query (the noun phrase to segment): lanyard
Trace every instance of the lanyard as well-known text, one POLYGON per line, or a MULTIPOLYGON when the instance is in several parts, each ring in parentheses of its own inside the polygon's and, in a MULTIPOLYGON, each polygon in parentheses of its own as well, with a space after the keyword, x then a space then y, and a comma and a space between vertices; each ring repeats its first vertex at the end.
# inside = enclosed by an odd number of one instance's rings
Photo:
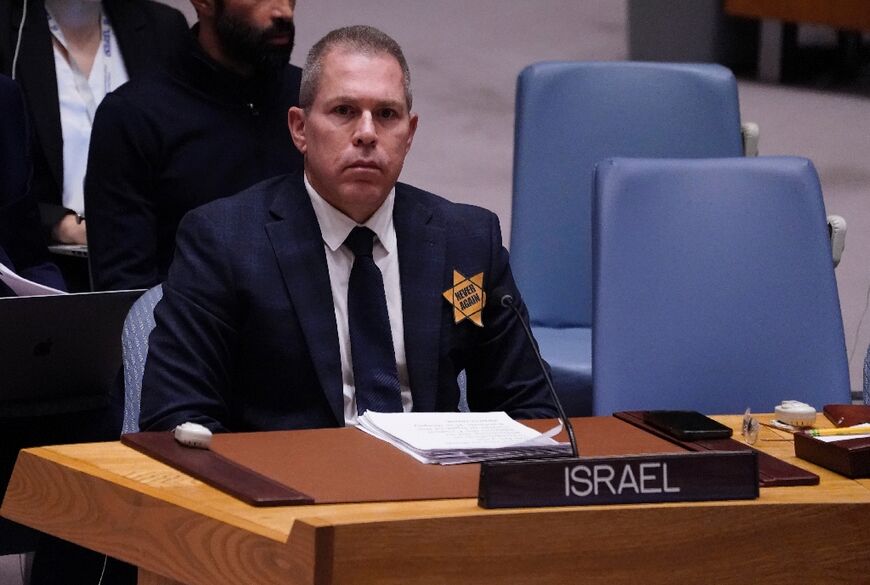
MULTIPOLYGON (((46 6, 46 11, 49 29, 66 54, 68 64, 72 72, 75 86, 77 92, 84 102, 89 120, 92 124, 97 107, 97 103, 87 78, 80 69, 71 56, 63 32, 46 6)), ((101 43, 103 55, 104 81, 104 94, 111 92, 111 72, 109 64, 112 52, 111 44, 112 30, 108 19, 101 11, 101 43)))

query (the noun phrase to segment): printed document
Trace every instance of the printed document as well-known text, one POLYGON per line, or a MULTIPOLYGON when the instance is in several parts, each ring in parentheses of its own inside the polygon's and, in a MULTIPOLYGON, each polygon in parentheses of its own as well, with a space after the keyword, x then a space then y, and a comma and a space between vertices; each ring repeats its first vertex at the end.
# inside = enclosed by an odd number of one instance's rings
POLYGON ((367 411, 359 418, 359 429, 390 443, 424 463, 454 464, 492 460, 571 455, 570 444, 557 442, 552 438, 562 430, 561 423, 543 434, 512 419, 504 412, 468 413, 382 413, 367 411))
POLYGON ((24 278, 20 276, 0 262, 0 280, 10 288, 18 297, 31 296, 38 296, 62 294, 66 294, 65 292, 57 289, 40 284, 24 278))

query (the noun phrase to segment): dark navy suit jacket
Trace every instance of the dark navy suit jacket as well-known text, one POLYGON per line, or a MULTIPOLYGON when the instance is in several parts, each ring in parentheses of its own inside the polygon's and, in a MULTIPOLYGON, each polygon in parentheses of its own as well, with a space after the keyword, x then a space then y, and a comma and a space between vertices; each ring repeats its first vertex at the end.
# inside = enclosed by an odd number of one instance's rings
MULTIPOLYGON (((14 81, 0 74, 0 166, 0 262, 27 278, 65 291, 65 284, 57 268, 49 261, 48 254, 41 232, 37 203, 30 190, 31 170, 29 131, 22 94, 14 81)), ((13 296, 13 292, 0 282, 0 296, 13 296)))
MULTIPOLYGON (((236 196, 209 203, 187 214, 179 229, 176 253, 156 315, 142 389, 141 428, 167 429, 186 421, 196 421, 215 430, 246 431, 340 426, 344 425, 340 353, 325 252, 317 220, 300 175, 286 175, 260 183, 236 196)), ((518 298, 495 214, 483 209, 454 203, 407 185, 397 184, 393 219, 397 234, 407 363, 415 411, 456 411, 459 399, 457 373, 467 371, 469 407, 477 411, 504 410, 516 418, 552 417, 556 415, 542 375, 519 324, 508 311, 491 299, 483 310, 483 329, 467 321, 454 323, 452 307, 441 294, 453 285, 453 270, 468 276, 483 272, 486 292, 503 285, 518 298)))

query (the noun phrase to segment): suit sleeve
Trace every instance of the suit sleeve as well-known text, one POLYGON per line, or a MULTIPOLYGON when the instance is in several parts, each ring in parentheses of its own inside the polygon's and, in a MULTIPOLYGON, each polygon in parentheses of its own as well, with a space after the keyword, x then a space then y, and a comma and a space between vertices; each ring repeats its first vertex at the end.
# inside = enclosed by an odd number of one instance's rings
POLYGON ((160 158, 159 139, 138 108, 116 93, 106 96, 97 111, 92 131, 85 184, 85 200, 91 273, 95 290, 120 290, 152 287, 160 281, 156 261, 157 238, 155 194, 153 190, 154 163, 160 158))
POLYGON ((21 93, 12 81, 0 80, 0 109, 5 115, 0 136, 0 158, 3 162, 0 172, 0 252, 0 258, 23 277, 62 290, 66 288, 59 271, 50 261, 42 235, 37 204, 31 192, 32 171, 30 130, 21 93))
POLYGON ((149 352, 144 374, 141 400, 140 425, 143 430, 167 430, 187 421, 196 422, 216 431, 228 431, 233 400, 229 394, 238 335, 238 311, 235 302, 232 269, 224 260, 227 246, 221 237, 227 226, 197 210, 190 213, 183 219, 178 232, 176 253, 167 280, 163 285, 163 297, 155 309, 156 325, 149 340, 149 352))
MULTIPOLYGON (((484 326, 480 331, 480 338, 466 364, 469 408, 474 411, 505 411, 514 419, 544 418, 557 417, 557 412, 550 396, 543 374, 520 322, 512 311, 503 307, 493 298, 488 298, 483 313, 484 326)), ((489 292, 501 288, 511 293, 523 318, 528 322, 528 313, 511 274, 508 252, 502 244, 500 226, 496 215, 489 213, 491 251, 489 281, 484 288, 489 292)))

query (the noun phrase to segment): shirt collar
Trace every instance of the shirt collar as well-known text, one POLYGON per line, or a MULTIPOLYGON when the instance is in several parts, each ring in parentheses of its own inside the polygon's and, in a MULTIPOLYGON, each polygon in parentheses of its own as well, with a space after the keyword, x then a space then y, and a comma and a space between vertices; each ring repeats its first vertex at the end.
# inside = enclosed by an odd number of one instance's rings
MULTIPOLYGON (((334 252, 340 248, 353 228, 360 225, 330 204, 313 188, 305 172, 303 175, 305 187, 313 206, 320 228, 324 243, 334 252)), ((368 220, 362 225, 372 230, 389 255, 396 249, 396 237, 393 222, 393 212, 395 197, 395 187, 393 187, 382 204, 368 220)))

